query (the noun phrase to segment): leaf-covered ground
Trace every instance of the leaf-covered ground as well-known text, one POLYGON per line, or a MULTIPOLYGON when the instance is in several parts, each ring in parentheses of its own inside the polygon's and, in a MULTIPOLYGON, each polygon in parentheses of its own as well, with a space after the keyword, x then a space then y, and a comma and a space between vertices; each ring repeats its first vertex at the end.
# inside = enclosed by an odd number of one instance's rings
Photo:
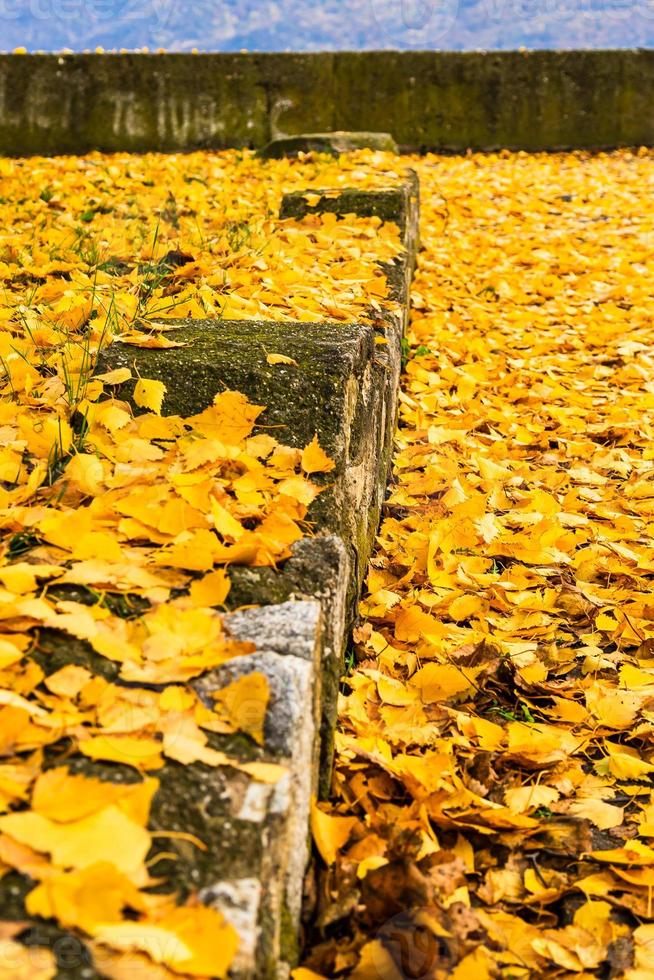
MULTIPOLYGON (((283 432, 265 427, 265 406, 251 405, 240 392, 220 391, 211 405, 191 419, 161 415, 167 392, 162 382, 138 377, 132 406, 118 397, 129 368, 92 376, 98 349, 109 343, 175 348, 175 316, 354 321, 386 303, 387 283, 376 262, 399 254, 398 230, 375 219, 310 216, 302 220, 277 220, 282 191, 317 183, 322 186, 387 182, 396 160, 365 155, 346 166, 330 161, 264 164, 249 153, 0 160, 0 914, 12 921, 0 922, 0 977, 49 980, 75 949, 52 939, 67 932, 83 938, 98 973, 115 978, 224 977, 235 955, 239 937, 218 912, 175 892, 159 876, 163 857, 147 824, 163 764, 240 768, 252 780, 275 783, 283 767, 262 761, 245 762, 224 752, 219 737, 239 730, 261 745, 269 691, 265 676, 253 673, 217 692, 209 708, 187 682, 252 647, 235 642, 224 629, 221 613, 229 592, 228 564, 276 565, 288 557, 292 543, 311 531, 309 506, 320 490, 313 477, 334 468, 315 437, 304 449, 285 446, 283 432), (37 952, 40 923, 51 923, 50 946, 37 952)), ((283 351, 269 351, 268 362, 276 370, 296 368, 283 351)), ((200 850, 204 841, 182 834, 200 850)))
POLYGON ((0 159, 0 330, 20 323, 30 335, 39 325, 39 342, 48 348, 61 340, 61 333, 89 323, 91 339, 120 334, 123 341, 156 321, 178 317, 242 319, 355 321, 386 293, 386 283, 376 263, 397 253, 397 229, 354 216, 339 222, 330 214, 300 222, 277 219, 282 193, 315 185, 322 187, 382 185, 395 177, 399 161, 389 155, 363 153, 342 165, 326 157, 299 163, 283 160, 264 163, 248 151, 217 154, 159 155, 155 154, 19 159, 0 159))
MULTIPOLYGON (((626 151, 610 155, 512 155, 402 160, 372 154, 263 164, 247 153, 0 160, 0 530, 0 872, 29 879, 25 922, 0 924, 1 974, 47 980, 56 970, 50 949, 38 954, 22 945, 31 923, 47 920, 85 937, 104 976, 224 976, 234 954, 236 935, 217 913, 154 888, 148 813, 162 764, 234 765, 211 740, 243 726, 238 701, 260 702, 258 718, 248 712, 248 736, 259 741, 268 692, 262 678, 220 693, 212 710, 199 703, 187 681, 243 650, 224 633, 220 611, 228 595, 227 563, 278 564, 310 526, 310 504, 331 464, 315 440, 301 451, 284 446, 283 433, 254 432, 262 409, 229 392, 192 420, 161 416, 163 385, 140 378, 135 396, 142 415, 114 396, 125 372, 90 378, 95 353, 105 342, 174 346, 176 316, 354 321, 387 300, 376 262, 398 254, 397 230, 363 218, 276 220, 282 190, 382 184, 410 162, 422 182, 422 241, 392 485, 355 637, 357 662, 344 681, 333 803, 314 808, 313 827, 321 872, 308 910, 307 958, 297 975, 369 980, 595 977, 643 980, 654 975, 654 762, 653 445, 653 155, 626 151), (130 768, 140 782, 112 783, 79 772, 79 759, 130 768), (85 659, 64 666, 52 653, 57 641, 84 643, 85 659)), ((276 780, 276 768, 254 763, 246 770, 252 779, 276 780)), ((270 351, 269 364, 285 364, 283 351, 270 351)))
POLYGON ((654 429, 654 159, 649 151, 595 156, 510 154, 417 161, 422 184, 422 252, 414 285, 410 357, 405 372, 392 485, 356 633, 356 664, 343 685, 333 807, 314 811, 314 833, 322 863, 306 965, 297 978, 350 976, 362 980, 596 977, 642 980, 654 976, 654 601, 654 429))

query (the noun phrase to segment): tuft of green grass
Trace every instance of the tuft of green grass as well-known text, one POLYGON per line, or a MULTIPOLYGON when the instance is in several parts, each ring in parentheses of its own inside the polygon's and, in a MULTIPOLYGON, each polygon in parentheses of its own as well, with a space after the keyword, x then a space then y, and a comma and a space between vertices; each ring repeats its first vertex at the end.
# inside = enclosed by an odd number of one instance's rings
POLYGON ((20 557, 41 544, 40 540, 32 533, 24 531, 13 535, 8 542, 7 553, 7 558, 14 559, 20 557))

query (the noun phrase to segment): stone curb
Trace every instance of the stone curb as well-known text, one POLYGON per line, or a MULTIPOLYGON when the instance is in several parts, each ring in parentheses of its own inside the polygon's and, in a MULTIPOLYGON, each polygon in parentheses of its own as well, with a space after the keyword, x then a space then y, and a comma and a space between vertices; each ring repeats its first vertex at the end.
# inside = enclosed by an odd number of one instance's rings
MULTIPOLYGON (((207 813, 218 811, 226 795, 232 799, 231 814, 223 816, 222 829, 233 820, 258 827, 262 846, 256 851, 258 861, 248 855, 248 869, 243 869, 244 854, 230 854, 220 835, 212 837, 212 852, 204 856, 220 870, 212 882, 205 879, 199 890, 201 901, 219 909, 239 932, 241 944, 231 975, 238 978, 286 976, 297 955, 297 932, 301 909, 302 887, 310 846, 308 829, 311 801, 317 789, 319 736, 322 612, 317 601, 296 601, 230 614, 225 621, 229 631, 235 638, 256 643, 255 652, 232 660, 191 683, 206 705, 212 706, 211 693, 252 672, 262 672, 268 679, 271 695, 264 726, 265 742, 261 760, 284 764, 288 772, 275 786, 250 781, 244 794, 239 793, 240 774, 223 780, 218 794, 215 782, 207 779, 203 804, 207 813)), ((238 835, 234 841, 235 851, 240 852, 238 835)))
MULTIPOLYGON (((202 411, 225 386, 242 391, 254 402, 268 406, 259 420, 262 426, 276 425, 280 440, 301 447, 316 435, 337 464, 308 514, 317 532, 294 545, 292 556, 280 569, 231 567, 231 607, 259 606, 227 615, 226 626, 237 638, 253 641, 256 650, 196 679, 192 687, 209 704, 211 692, 250 672, 261 671, 268 679, 271 696, 261 751, 242 737, 227 739, 230 754, 241 761, 256 759, 281 763, 288 771, 275 786, 255 782, 242 771, 166 765, 151 817, 156 828, 191 831, 208 845, 200 860, 184 842, 173 842, 180 861, 175 875, 197 888, 203 901, 220 909, 241 934, 241 950, 230 976, 239 980, 286 977, 297 958, 302 885, 309 855, 309 814, 312 795, 328 790, 339 682, 349 630, 379 521, 391 461, 401 365, 401 344, 408 316, 409 289, 418 243, 418 180, 411 172, 401 183, 383 190, 311 191, 321 196, 311 207, 302 192, 284 196, 280 216, 290 218, 321 210, 378 217, 399 224, 404 246, 403 258, 384 267, 396 311, 376 315, 376 323, 338 324, 249 321, 179 321, 176 337, 189 343, 181 349, 139 349, 115 343, 100 355, 98 373, 126 366, 167 384, 165 413, 189 415, 202 411), (296 360, 300 368, 267 365, 265 350, 281 350, 296 360), (385 345, 374 342, 379 330, 384 331, 385 345)), ((134 381, 116 390, 119 397, 130 399, 134 381)))

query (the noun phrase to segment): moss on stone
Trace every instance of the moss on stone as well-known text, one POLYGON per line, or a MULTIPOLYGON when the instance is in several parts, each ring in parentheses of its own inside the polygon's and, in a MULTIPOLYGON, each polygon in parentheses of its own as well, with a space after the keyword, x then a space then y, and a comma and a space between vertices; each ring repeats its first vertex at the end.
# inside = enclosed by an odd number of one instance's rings
POLYGON ((361 190, 354 188, 340 190, 337 196, 329 192, 320 193, 319 200, 308 203, 306 194, 316 195, 316 191, 302 190, 284 195, 280 212, 280 218, 300 218, 307 214, 329 212, 341 215, 354 214, 364 217, 377 217, 386 222, 395 222, 403 231, 406 221, 407 199, 408 195, 404 185, 400 184, 396 187, 376 190, 361 190))
MULTIPOLYGON (((357 454, 365 433, 371 432, 371 419, 360 405, 348 419, 351 386, 360 387, 364 375, 375 354, 374 329, 368 325, 314 324, 277 323, 250 321, 180 321, 176 337, 189 346, 171 349, 138 349, 116 343, 104 351, 99 360, 98 373, 126 366, 142 376, 163 381, 168 389, 163 412, 191 416, 209 406, 217 393, 227 388, 243 391, 254 403, 266 406, 258 421, 257 431, 272 432, 282 443, 303 448, 317 433, 320 443, 337 464, 332 472, 314 477, 326 489, 312 505, 308 518, 318 530, 328 530, 348 538, 352 515, 343 504, 342 483, 348 459, 357 454), (265 354, 270 350, 282 352, 297 361, 298 366, 268 365, 265 354)), ((116 390, 118 397, 132 398, 134 379, 116 390)))
MULTIPOLYGON (((265 414, 260 417, 258 425, 268 427, 279 440, 295 446, 304 446, 312 439, 317 429, 323 445, 328 452, 338 452, 342 442, 342 413, 334 410, 334 404, 348 378, 354 373, 362 371, 373 351, 374 335, 371 327, 328 323, 302 324, 282 322, 211 320, 181 320, 168 322, 177 327, 175 338, 188 346, 171 349, 145 349, 115 343, 103 351, 98 362, 98 373, 118 367, 138 368, 143 376, 163 381, 168 387, 163 412, 188 417, 209 406, 218 392, 230 388, 244 392, 253 402, 266 406, 265 414), (266 358, 269 351, 277 351, 294 358, 298 366, 268 364, 266 358)), ((135 380, 115 389, 118 397, 131 398, 135 380)))
POLYGON ((296 965, 299 959, 300 953, 300 946, 297 925, 286 904, 283 902, 281 911, 280 934, 280 950, 283 960, 292 967, 296 965))
MULTIPOLYGON (((151 856, 174 853, 175 857, 156 862, 157 876, 165 880, 160 890, 178 893, 181 899, 224 878, 256 876, 263 856, 260 825, 234 816, 230 811, 230 797, 226 787, 236 783, 244 790, 251 778, 230 768, 213 768, 200 763, 187 766, 168 760, 163 767, 150 773, 160 781, 160 788, 154 797, 148 826, 152 830, 164 833, 168 831, 194 834, 206 847, 202 849, 187 840, 162 838, 154 840, 151 856)), ((116 763, 99 762, 80 756, 68 758, 65 763, 73 772, 115 783, 134 783, 142 780, 142 775, 131 767, 116 763)), ((263 758, 263 752, 244 737, 212 735, 211 746, 230 755, 242 763, 263 758)))
POLYGON ((70 664, 84 667, 107 680, 112 682, 117 679, 119 670, 118 664, 103 657, 94 651, 90 644, 84 641, 54 630, 44 629, 39 632, 37 644, 30 654, 30 658, 37 662, 47 676, 70 664))

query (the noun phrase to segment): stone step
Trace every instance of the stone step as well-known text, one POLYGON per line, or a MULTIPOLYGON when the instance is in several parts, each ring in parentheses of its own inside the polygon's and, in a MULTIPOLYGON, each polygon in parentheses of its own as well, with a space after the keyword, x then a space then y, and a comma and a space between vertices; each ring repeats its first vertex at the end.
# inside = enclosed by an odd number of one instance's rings
MULTIPOLYGON (((98 362, 98 373, 127 367, 140 376, 162 381, 167 388, 163 414, 196 415, 211 404, 215 395, 226 388, 244 392, 253 402, 267 406, 258 423, 262 427, 273 427, 279 439, 293 446, 304 446, 317 434, 321 445, 336 462, 336 469, 322 479, 328 489, 314 503, 310 516, 318 530, 341 536, 351 552, 351 595, 357 593, 368 559, 386 485, 395 420, 401 356, 401 341, 406 325, 409 287, 418 245, 418 181, 412 172, 404 180, 388 189, 366 191, 352 189, 313 191, 310 205, 303 191, 284 196, 280 214, 287 218, 320 211, 378 217, 398 223, 406 251, 400 261, 383 264, 397 312, 375 313, 375 323, 300 323, 292 321, 166 320, 167 325, 176 327, 174 338, 187 346, 170 349, 140 348, 116 342, 103 351, 98 362), (293 358, 298 365, 269 365, 266 355, 272 350, 293 358), (385 345, 375 342, 383 330, 385 345)), ((135 379, 115 388, 116 396, 131 400, 135 379)))
POLYGON ((260 152, 261 157, 276 159, 312 152, 327 153, 335 156, 347 152, 363 149, 368 149, 398 153, 398 146, 390 133, 359 131, 361 132, 341 131, 313 133, 279 136, 270 141, 260 152))

